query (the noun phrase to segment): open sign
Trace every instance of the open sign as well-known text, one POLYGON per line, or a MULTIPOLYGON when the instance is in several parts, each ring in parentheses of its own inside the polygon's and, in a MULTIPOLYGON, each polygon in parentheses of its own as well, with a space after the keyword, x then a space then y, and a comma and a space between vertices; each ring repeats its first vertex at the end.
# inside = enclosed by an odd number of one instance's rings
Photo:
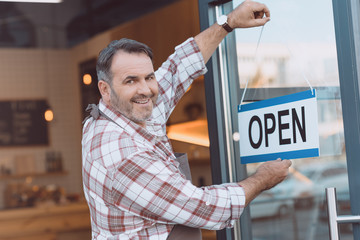
POLYGON ((315 90, 311 90, 293 94, 265 100, 239 106, 238 111, 238 116, 240 140, 240 154, 242 163, 249 163, 273 160, 278 158, 287 159, 291 159, 313 157, 319 156, 319 142, 316 95, 315 90))

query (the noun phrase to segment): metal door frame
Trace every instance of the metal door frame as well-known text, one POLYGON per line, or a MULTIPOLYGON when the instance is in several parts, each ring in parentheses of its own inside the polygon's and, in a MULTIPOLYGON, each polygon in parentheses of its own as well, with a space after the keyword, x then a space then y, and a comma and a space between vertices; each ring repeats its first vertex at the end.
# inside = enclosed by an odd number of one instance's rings
MULTIPOLYGON (((360 29, 359 25, 360 17, 360 4, 358 0, 333 0, 333 5, 334 19, 336 39, 340 85, 342 108, 343 114, 344 132, 346 147, 350 196, 351 212, 352 215, 360 215, 360 192, 355 189, 360 189, 360 177, 359 173, 360 167, 360 96, 359 92, 360 90, 359 78, 360 74, 360 29)), ((353 223, 353 229, 354 239, 360 239, 360 223, 353 223)))
MULTIPOLYGON (((238 102, 238 100, 227 99, 223 94, 224 88, 223 86, 224 80, 221 75, 220 63, 226 59, 220 59, 220 51, 224 51, 233 61, 231 62, 236 62, 236 53, 229 51, 223 47, 230 44, 230 42, 235 43, 235 38, 234 33, 230 33, 224 40, 228 43, 221 46, 214 54, 207 64, 208 72, 204 77, 207 114, 208 128, 210 143, 210 155, 212 174, 212 178, 213 184, 219 184, 232 181, 235 179, 230 179, 230 175, 238 171, 229 168, 229 159, 236 159, 232 154, 238 154, 236 148, 231 147, 232 143, 229 140, 228 132, 225 131, 228 127, 232 128, 234 126, 229 126, 229 119, 224 118, 225 112, 229 109, 224 109, 224 102, 230 102, 230 106, 234 102, 238 102), (233 149, 235 151, 230 153, 225 150, 229 148, 233 149)), ((216 22, 216 8, 231 1, 229 0, 220 0, 216 1, 212 0, 199 0, 200 27, 202 31, 216 22)), ((227 240, 234 239, 234 229, 226 229, 225 230, 217 231, 217 239, 222 240, 227 240)), ((231 2, 225 8, 224 11, 231 11, 231 2)), ((246 228, 251 231, 251 227, 247 226, 246 228)), ((234 228, 239 229, 239 224, 234 228)), ((237 96, 237 94, 230 94, 233 96, 237 96)), ((245 219, 241 224, 246 223, 245 219)), ((245 217, 246 211, 245 212, 242 217, 245 217)), ((245 171, 242 173, 246 174, 246 169, 245 171)), ((238 90, 239 86, 235 89, 238 90)))
MULTIPOLYGON (((354 189, 360 189, 360 175, 358 174, 360 167, 360 90, 359 78, 360 74, 360 4, 359 0, 332 0, 334 17, 339 74, 342 109, 343 109, 344 133, 346 148, 350 192, 351 212, 354 215, 360 215, 360 192, 354 189)), ((223 114, 225 110, 223 106, 224 101, 220 63, 222 60, 219 52, 224 51, 230 61, 228 67, 233 69, 229 74, 237 73, 236 55, 235 51, 231 51, 221 46, 214 54, 207 64, 208 72, 205 76, 205 87, 208 127, 210 142, 210 155, 213 183, 217 184, 231 181, 230 174, 233 170, 229 164, 228 158, 233 158, 238 159, 239 155, 239 151, 238 147, 233 147, 234 151, 230 157, 226 151, 228 142, 227 135, 225 128, 227 124, 223 114)), ((224 6, 225 11, 229 10, 229 5, 232 0, 198 0, 199 4, 200 26, 201 30, 204 30, 214 23, 216 18, 215 8, 220 5, 224 6)), ((247 209, 241 219, 241 235, 243 239, 252 239, 251 226, 251 219, 247 209)), ((226 230, 218 231, 217 236, 217 240, 234 239, 234 231, 226 230)), ((236 171, 240 176, 235 176, 235 180, 240 180, 246 177, 246 166, 235 165, 236 171)), ((360 239, 360 223, 353 223, 354 239, 360 239)), ((235 42, 235 35, 232 33, 225 38, 226 46, 234 46, 235 42)), ((231 94, 229 101, 231 106, 239 102, 238 99, 239 94, 231 94)), ((229 126, 235 131, 238 126, 229 126)), ((234 91, 239 91, 240 87, 234 88, 234 91)))

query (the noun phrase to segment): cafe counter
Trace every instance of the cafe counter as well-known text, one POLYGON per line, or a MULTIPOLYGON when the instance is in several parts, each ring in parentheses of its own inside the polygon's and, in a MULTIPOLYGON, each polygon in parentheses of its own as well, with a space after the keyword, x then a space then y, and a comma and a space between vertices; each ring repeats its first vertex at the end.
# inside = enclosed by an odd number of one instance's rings
POLYGON ((90 222, 90 218, 88 206, 85 202, 80 203, 74 203, 63 205, 41 206, 29 208, 20 208, 0 211, 0 240, 49 240, 72 239, 71 235, 77 235, 76 239, 80 239, 79 234, 80 233, 87 235, 87 239, 91 239, 90 228, 91 230, 90 222))

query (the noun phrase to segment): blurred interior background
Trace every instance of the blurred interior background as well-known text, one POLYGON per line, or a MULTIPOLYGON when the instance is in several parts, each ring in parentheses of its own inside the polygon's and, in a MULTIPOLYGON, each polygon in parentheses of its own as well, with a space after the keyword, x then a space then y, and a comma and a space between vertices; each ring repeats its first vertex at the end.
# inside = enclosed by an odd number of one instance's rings
MULTIPOLYGON (((58 3, 12 2, 0 2, 0 190, 1 194, 0 203, 0 239, 90 239, 90 221, 87 206, 83 199, 81 171, 81 141, 82 121, 87 115, 85 109, 88 103, 97 103, 100 97, 97 87, 97 79, 95 67, 97 55, 110 41, 124 37, 136 39, 149 45, 154 50, 154 64, 156 69, 173 51, 175 46, 200 31, 197 0, 64 0, 58 3), (47 120, 43 116, 48 109, 47 120)), ((202 78, 196 80, 191 90, 184 98, 170 119, 169 124, 181 123, 194 120, 204 121, 206 127, 205 96, 202 78)), ((189 149, 195 158, 192 163, 195 183, 202 185, 211 183, 209 155, 206 147, 195 145, 189 149)), ((190 145, 180 145, 180 150, 187 151, 190 145)), ((208 128, 203 128, 206 136, 208 128)))
MULTIPOLYGON (((100 96, 97 87, 97 79, 95 67, 98 53, 113 40, 125 37, 146 43, 153 49, 155 70, 172 53, 175 46, 200 32, 199 0, 64 0, 53 3, 25 2, 0 1, 0 194, 0 240, 73 240, 91 239, 89 212, 82 191, 81 162, 81 141, 82 121, 87 115, 85 108, 90 103, 98 103, 100 96)), ((291 2, 282 0, 264 0, 272 12, 272 19, 262 31, 258 28, 234 31, 235 41, 229 47, 237 60, 221 67, 236 76, 230 85, 243 89, 249 80, 245 103, 308 89, 304 74, 318 91, 318 113, 321 157, 295 160, 290 176, 281 184, 257 197, 250 206, 251 231, 254 240, 273 239, 317 240, 329 238, 324 201, 324 188, 332 186, 337 188, 340 213, 349 214, 350 208, 348 180, 336 45, 331 0, 291 2), (260 31, 262 35, 259 46, 260 31)), ((208 128, 208 115, 220 115, 215 107, 206 110, 210 94, 205 95, 205 81, 203 75, 195 81, 176 108, 168 122, 168 135, 176 152, 187 152, 191 168, 193 183, 198 186, 212 185, 214 173, 224 170, 211 168, 209 132, 218 130, 208 128)), ((344 224, 342 230, 342 239, 352 239, 351 224, 344 224)), ((216 232, 203 230, 203 240, 216 239, 216 232)), ((253 174, 258 164, 247 164, 242 174, 253 174)), ((235 7, 243 1, 235 0, 231 4, 235 7)), ((212 144, 212 149, 220 147, 212 144)), ((213 159, 218 162, 225 159, 213 159)), ((239 169, 235 163, 233 169, 239 169)))

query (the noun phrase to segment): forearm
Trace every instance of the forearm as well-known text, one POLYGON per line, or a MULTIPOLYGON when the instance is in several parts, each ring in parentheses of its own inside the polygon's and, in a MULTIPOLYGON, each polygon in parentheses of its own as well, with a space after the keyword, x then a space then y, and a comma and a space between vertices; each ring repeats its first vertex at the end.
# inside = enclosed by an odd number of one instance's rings
POLYGON ((205 63, 209 60, 212 55, 221 42, 226 36, 227 35, 227 31, 217 24, 214 24, 208 28, 194 37, 195 40, 199 48, 201 53, 203 56, 205 63))
POLYGON ((264 184, 264 183, 260 177, 254 176, 254 175, 247 178, 240 182, 238 183, 243 187, 245 194, 245 207, 265 189, 264 184))

